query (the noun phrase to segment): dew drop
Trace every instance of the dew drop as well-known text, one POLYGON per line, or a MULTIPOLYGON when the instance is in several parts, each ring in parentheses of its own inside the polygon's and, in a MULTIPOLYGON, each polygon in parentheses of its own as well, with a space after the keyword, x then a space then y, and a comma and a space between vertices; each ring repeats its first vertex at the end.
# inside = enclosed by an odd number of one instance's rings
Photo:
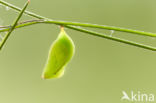
POLYGON ((110 30, 110 36, 112 36, 115 31, 114 30, 110 30))
POLYGON ((5 8, 7 11, 10 10, 10 9, 7 5, 5 8))

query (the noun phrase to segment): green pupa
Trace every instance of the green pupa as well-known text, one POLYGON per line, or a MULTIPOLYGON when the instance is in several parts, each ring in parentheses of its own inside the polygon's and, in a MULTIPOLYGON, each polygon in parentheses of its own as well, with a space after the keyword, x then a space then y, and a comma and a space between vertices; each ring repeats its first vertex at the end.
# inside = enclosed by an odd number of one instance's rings
POLYGON ((74 54, 75 50, 75 48, 74 44, 72 40, 67 34, 64 30, 63 26, 62 28, 61 26, 61 31, 57 38, 53 43, 50 49, 48 59, 43 72, 42 78, 46 79, 57 78, 61 78, 59 77, 63 76, 64 72, 66 66, 72 58, 74 54))

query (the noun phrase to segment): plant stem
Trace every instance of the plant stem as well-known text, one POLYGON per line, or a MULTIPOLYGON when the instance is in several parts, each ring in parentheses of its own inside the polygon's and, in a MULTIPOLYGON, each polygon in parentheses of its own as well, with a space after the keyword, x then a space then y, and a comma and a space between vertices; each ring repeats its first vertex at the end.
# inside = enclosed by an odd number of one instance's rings
POLYGON ((91 35, 100 37, 105 38, 111 40, 112 40, 123 43, 130 45, 131 45, 142 48, 154 51, 156 51, 156 48, 151 46, 141 44, 131 41, 119 38, 110 36, 100 33, 92 31, 89 30, 89 31, 85 29, 80 28, 72 26, 65 26, 65 27, 76 30, 77 31, 78 31, 90 34, 91 35))
POLYGON ((135 34, 142 35, 143 36, 147 36, 156 37, 156 34, 148 32, 141 31, 129 29, 116 27, 114 26, 101 25, 95 24, 84 23, 74 22, 60 21, 48 20, 50 21, 46 20, 48 21, 45 21, 45 23, 52 23, 62 25, 69 25, 78 26, 87 27, 96 28, 109 30, 113 30, 117 31, 130 33, 135 34))
MULTIPOLYGON (((71 26, 71 25, 87 27, 101 28, 110 30, 114 30, 119 31, 132 33, 141 34, 139 35, 154 36, 155 38, 156 34, 147 32, 140 31, 128 29, 120 28, 116 27, 108 26, 93 24, 79 23, 73 22, 59 21, 55 21, 44 17, 27 11, 25 11, 25 15, 26 14, 33 17, 40 19, 41 20, 33 20, 20 23, 14 28, 19 28, 31 25, 42 23, 55 24, 59 25, 63 25, 68 28, 82 32, 92 35, 108 39, 123 43, 131 45, 142 48, 154 51, 156 51, 156 48, 151 46, 141 44, 131 41, 115 37, 108 36, 103 34, 91 31, 77 27, 71 26)), ((20 11, 21 11, 21 9, 13 5, 3 1, 0 1, 0 3, 4 4, 4 5, 9 7, 15 10, 20 11)), ((7 28, 5 29, 0 30, 0 32, 8 31, 9 29, 7 28)))
MULTIPOLYGON (((110 36, 100 33, 84 29, 72 26, 65 25, 65 27, 76 30, 82 32, 95 36, 105 38, 111 40, 112 40, 123 43, 131 45, 145 49, 152 50, 152 51, 156 51, 156 48, 151 46, 146 45, 137 43, 132 41, 127 40, 115 37, 110 36)), ((30 20, 32 21, 27 21, 19 23, 21 25, 17 25, 16 28, 20 28, 26 26, 32 25, 40 23, 44 23, 44 21, 42 20, 30 20)), ((8 31, 8 29, 3 29, 3 31, 8 31)))
MULTIPOLYGON (((28 15, 39 19, 43 19, 48 20, 45 22, 50 23, 51 23, 63 25, 69 25, 80 26, 87 27, 98 28, 110 30, 114 30, 117 31, 130 33, 135 34, 146 36, 156 37, 156 33, 145 32, 143 31, 129 29, 123 28, 112 26, 102 25, 94 24, 84 23, 74 22, 60 21, 50 19, 36 14, 28 11, 23 12, 28 15)), ((0 3, 13 9, 19 11, 21 11, 21 9, 9 3, 2 0, 0 2, 0 3)))
POLYGON ((0 45, 0 50, 1 50, 8 38, 12 32, 15 28, 19 20, 26 9, 30 1, 27 1, 20 13, 19 15, 13 24, 8 31, 8 32, 5 36, 0 45))

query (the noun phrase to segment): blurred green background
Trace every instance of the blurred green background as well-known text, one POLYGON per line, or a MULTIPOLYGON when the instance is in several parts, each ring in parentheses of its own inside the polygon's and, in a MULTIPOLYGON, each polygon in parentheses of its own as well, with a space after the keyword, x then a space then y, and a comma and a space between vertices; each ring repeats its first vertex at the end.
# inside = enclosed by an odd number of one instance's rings
MULTIPOLYGON (((156 94, 156 53, 151 51, 116 42, 96 37, 83 33, 67 29, 65 30, 72 38, 75 43, 76 49, 76 53, 73 59, 67 67, 64 75, 61 79, 43 80, 41 78, 42 71, 47 58, 49 48, 51 44, 55 39, 59 32, 59 26, 47 24, 39 24, 15 30, 10 37, 2 51, 0 53, 0 103, 131 103, 126 101, 121 101, 122 93, 123 90, 129 93, 132 89, 135 92, 140 91, 143 93, 151 93, 156 94)), ((63 1, 55 0, 31 0, 31 4, 29 5, 28 10, 52 19, 70 21, 85 22, 108 25, 123 27, 152 32, 156 32, 156 0, 61 0, 63 1)), ((144 37, 132 34, 118 32, 114 32, 113 36, 121 37, 127 39, 156 46, 156 39, 149 37, 144 37)), ((12 10, 6 10, 5 7, 0 6, 0 20, 3 21, 3 25, 7 25, 12 23, 18 14, 12 10)), ((4 0, 20 7, 22 7, 26 0, 4 0)), ((105 33, 109 35, 111 31, 94 29, 93 30, 105 33)), ((34 18, 23 16, 21 20, 29 20, 34 18)))

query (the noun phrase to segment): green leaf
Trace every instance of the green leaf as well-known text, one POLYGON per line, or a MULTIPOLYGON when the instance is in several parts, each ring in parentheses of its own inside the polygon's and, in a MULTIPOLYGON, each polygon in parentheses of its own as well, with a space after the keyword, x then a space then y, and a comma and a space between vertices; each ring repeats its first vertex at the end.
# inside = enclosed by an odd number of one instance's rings
POLYGON ((61 29, 61 31, 57 38, 52 45, 49 52, 48 60, 43 72, 42 78, 47 79, 53 78, 57 78, 61 77, 64 73, 64 70, 69 61, 71 60, 74 54, 75 48, 74 44, 72 40, 66 33, 64 30, 63 26, 61 29))

